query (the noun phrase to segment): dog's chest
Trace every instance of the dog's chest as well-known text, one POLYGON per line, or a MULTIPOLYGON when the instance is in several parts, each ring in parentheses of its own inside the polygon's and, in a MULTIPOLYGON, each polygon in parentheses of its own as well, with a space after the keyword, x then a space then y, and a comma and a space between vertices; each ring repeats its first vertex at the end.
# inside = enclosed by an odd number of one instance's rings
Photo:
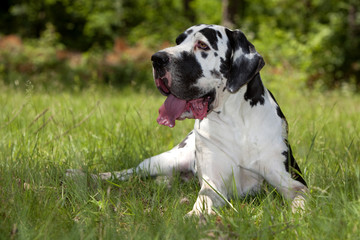
POLYGON ((210 145, 201 143, 204 141, 211 142, 212 149, 208 151, 220 151, 225 153, 228 158, 223 160, 236 165, 243 164, 247 165, 258 160, 264 158, 263 155, 270 151, 274 146, 283 145, 282 133, 284 130, 282 125, 282 119, 277 116, 275 106, 267 97, 263 105, 251 106, 245 101, 239 101, 239 97, 232 99, 228 99, 225 105, 217 112, 213 112, 205 119, 201 121, 197 121, 195 125, 195 129, 200 137, 196 144, 201 144, 205 147, 210 145))

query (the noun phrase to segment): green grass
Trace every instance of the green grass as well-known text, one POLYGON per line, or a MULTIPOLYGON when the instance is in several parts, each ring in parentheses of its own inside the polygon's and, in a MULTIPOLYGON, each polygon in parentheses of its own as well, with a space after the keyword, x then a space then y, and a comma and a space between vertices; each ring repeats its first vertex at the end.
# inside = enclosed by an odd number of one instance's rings
POLYGON ((156 124, 157 110, 164 99, 157 92, 141 90, 140 94, 127 89, 119 90, 93 88, 76 93, 54 91, 50 93, 33 91, 29 85, 27 92, 17 91, 4 87, 0 91, 0 239, 229 239, 355 239, 360 237, 360 164, 359 156, 360 136, 359 118, 360 114, 360 96, 348 93, 334 92, 321 94, 317 92, 273 91, 287 118, 290 126, 290 140, 296 158, 310 187, 310 192, 306 212, 302 215, 292 214, 287 203, 275 192, 270 189, 256 196, 231 201, 238 213, 227 207, 219 209, 221 216, 208 216, 204 219, 193 218, 187 219, 182 218, 192 207, 199 189, 197 181, 182 182, 178 176, 171 181, 171 187, 165 182, 135 177, 126 182, 95 182, 88 178, 67 179, 64 175, 67 168, 77 168, 93 173, 131 168, 145 158, 169 149, 180 141, 192 127, 193 120, 178 122, 174 130, 156 124), (189 204, 180 200, 187 197, 189 204))

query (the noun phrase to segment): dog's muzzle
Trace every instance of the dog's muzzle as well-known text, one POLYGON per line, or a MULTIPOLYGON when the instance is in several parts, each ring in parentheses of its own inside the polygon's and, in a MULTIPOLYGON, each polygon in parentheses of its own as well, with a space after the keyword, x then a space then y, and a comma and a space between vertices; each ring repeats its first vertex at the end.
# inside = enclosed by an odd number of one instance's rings
POLYGON ((154 72, 154 77, 155 83, 158 89, 163 95, 168 96, 164 103, 159 110, 159 117, 157 118, 157 122, 162 125, 173 127, 175 126, 175 120, 182 120, 188 118, 203 119, 208 114, 210 105, 214 99, 214 92, 211 92, 201 97, 188 100, 181 99, 175 96, 170 89, 172 84, 171 73, 168 71, 170 60, 169 56, 166 52, 160 51, 151 56, 154 72))
POLYGON ((157 79, 162 78, 165 76, 166 72, 166 68, 169 64, 170 59, 167 53, 163 52, 159 51, 161 52, 158 52, 153 55, 152 54, 151 60, 153 65, 154 73, 154 78, 157 79))

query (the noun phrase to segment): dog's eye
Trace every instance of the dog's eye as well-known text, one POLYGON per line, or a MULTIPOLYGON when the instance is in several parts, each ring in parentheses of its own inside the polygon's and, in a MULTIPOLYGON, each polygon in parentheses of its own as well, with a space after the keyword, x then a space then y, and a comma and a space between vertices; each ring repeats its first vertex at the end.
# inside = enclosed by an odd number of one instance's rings
POLYGON ((208 45, 201 41, 198 41, 196 45, 197 48, 204 50, 209 50, 210 48, 209 49, 208 45))

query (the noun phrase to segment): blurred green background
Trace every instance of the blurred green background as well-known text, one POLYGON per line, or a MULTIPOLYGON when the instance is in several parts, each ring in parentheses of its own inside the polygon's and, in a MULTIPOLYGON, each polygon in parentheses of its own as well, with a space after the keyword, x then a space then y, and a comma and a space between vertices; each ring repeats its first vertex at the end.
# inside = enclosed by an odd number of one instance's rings
POLYGON ((0 0, 0 239, 255 239, 359 239, 360 225, 360 45, 360 0, 354 0, 91 0, 0 0), (178 121, 172 129, 157 124, 158 109, 165 99, 156 89, 152 76, 150 56, 156 51, 175 44, 175 38, 189 26, 200 23, 219 24, 241 29, 267 62, 261 72, 264 83, 274 94, 289 122, 289 137, 295 157, 309 186, 310 192, 305 214, 293 214, 277 192, 268 186, 263 193, 241 199, 235 198, 232 202, 238 213, 227 207, 219 209, 221 215, 197 219, 183 219, 186 212, 190 211, 200 189, 195 179, 183 184, 178 177, 169 182, 147 181, 136 175, 127 182, 112 181, 104 182, 91 181, 90 177, 71 179, 65 177, 66 168, 81 169, 88 173, 113 171, 134 167, 143 159, 174 147, 194 127, 194 120, 178 121))
POLYGON ((259 52, 264 56, 267 66, 264 71, 276 80, 278 76, 286 77, 288 84, 298 88, 306 88, 323 90, 341 88, 359 91, 360 87, 360 5, 358 0, 238 0, 100 0, 1 0, 0 5, 0 85, 24 89, 29 81, 37 88, 50 89, 66 89, 79 90, 92 85, 104 84, 117 87, 127 85, 136 88, 152 84, 150 57, 155 50, 172 45, 177 35, 192 25, 201 23, 218 24, 241 29, 254 44, 259 52))

